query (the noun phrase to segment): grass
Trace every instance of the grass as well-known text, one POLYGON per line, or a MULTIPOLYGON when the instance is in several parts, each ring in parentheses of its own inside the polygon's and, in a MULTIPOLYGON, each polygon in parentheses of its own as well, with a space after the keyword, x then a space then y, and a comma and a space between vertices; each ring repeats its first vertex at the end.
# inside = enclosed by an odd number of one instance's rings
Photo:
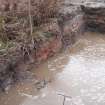
MULTIPOLYGON (((17 40, 23 41, 24 40, 29 40, 24 38, 31 33, 28 32, 32 29, 30 29, 29 21, 29 17, 28 15, 23 17, 24 16, 19 15, 18 17, 18 15, 14 16, 16 15, 11 15, 11 11, 10 10, 10 14, 5 15, 5 18, 4 15, 2 16, 0 16, 0 51, 1 49, 10 48, 14 46, 14 41, 18 42, 17 40), (19 33, 18 37, 17 35, 16 38, 17 39, 13 39, 11 40, 10 41, 9 36, 11 37, 11 36, 15 37, 14 34, 13 35, 11 34, 14 30, 15 28, 19 30, 18 31, 15 31, 19 33), (6 33, 5 30, 2 28, 6 28, 3 26, 5 26, 8 25, 9 27, 9 28, 7 27, 6 33), (18 28, 15 24, 17 24, 19 27, 19 29, 18 28), (22 38, 23 33, 24 35, 22 38)), ((49 38, 53 35, 51 32, 41 32, 41 34, 39 30, 39 33, 37 29, 41 24, 43 24, 43 22, 46 22, 55 16, 59 9, 59 5, 61 1, 62 0, 29 0, 31 1, 30 4, 30 15, 32 15, 32 24, 33 32, 31 37, 31 35, 29 36, 30 38, 34 35, 37 38, 42 38, 40 39, 45 40, 49 38), (34 24, 37 23, 38 25, 34 24), (33 12, 34 10, 34 14, 33 12), (37 28, 35 28, 36 26, 37 28)), ((28 13, 28 9, 26 12, 28 13)), ((28 6, 27 3, 26 6, 28 6)), ((13 0, 15 1, 17 0, 13 0)), ((3 12, 5 13, 5 11, 3 12)), ((9 13, 9 11, 7 12, 9 13)), ((18 5, 18 2, 17 3, 18 5)))

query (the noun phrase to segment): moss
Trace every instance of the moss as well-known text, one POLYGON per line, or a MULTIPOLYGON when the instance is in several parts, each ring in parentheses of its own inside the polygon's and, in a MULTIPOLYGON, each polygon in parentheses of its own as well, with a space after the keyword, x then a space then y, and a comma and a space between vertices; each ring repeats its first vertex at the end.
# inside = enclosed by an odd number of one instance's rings
POLYGON ((51 32, 44 32, 43 35, 47 38, 49 38, 53 36, 53 33, 51 32))
POLYGON ((13 16, 15 17, 9 16, 8 15, 5 19, 5 23, 16 23, 19 19, 20 18, 13 16))
POLYGON ((5 44, 3 41, 0 41, 0 50, 5 49, 9 49, 15 46, 15 43, 11 41, 7 41, 5 44))
MULTIPOLYGON (((0 16, 0 40, 2 40, 2 42, 4 38, 3 27, 5 21, 4 20, 6 19, 2 16, 0 16)), ((0 44, 2 44, 1 41, 0 42, 0 44)), ((1 46, 2 45, 0 45, 0 46, 1 46)))
POLYGON ((50 37, 51 38, 53 34, 50 32, 37 31, 33 33, 33 37, 37 40, 41 40, 40 39, 43 41, 47 41, 50 37))
POLYGON ((2 23, 4 21, 5 17, 4 16, 0 16, 0 23, 2 23))
POLYGON ((5 49, 6 48, 6 44, 1 41, 0 42, 0 50, 5 49))
POLYGON ((2 16, 0 16, 0 31, 1 33, 4 22, 4 17, 2 16))

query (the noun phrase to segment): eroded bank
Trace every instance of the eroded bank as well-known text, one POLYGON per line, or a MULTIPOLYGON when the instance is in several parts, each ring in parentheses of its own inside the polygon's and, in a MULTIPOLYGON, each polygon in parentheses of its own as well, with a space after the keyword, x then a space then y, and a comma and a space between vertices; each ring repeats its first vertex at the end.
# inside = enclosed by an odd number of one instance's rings
MULTIPOLYGON (((43 61, 54 55, 58 52, 64 47, 74 44, 80 35, 83 35, 84 31, 91 30, 104 32, 104 28, 105 24, 104 19, 105 16, 103 11, 105 11, 105 6, 101 3, 89 3, 77 5, 73 4, 67 4, 67 5, 63 3, 58 13, 55 17, 51 18, 50 18, 49 22, 43 24, 39 27, 35 28, 36 30, 34 33, 35 35, 31 41, 26 39, 30 39, 30 37, 25 37, 27 38, 21 37, 25 39, 24 40, 19 37, 20 39, 17 38, 17 43, 15 43, 15 47, 13 47, 14 43, 12 43, 12 47, 6 49, 1 49, 1 51, 0 58, 1 56, 0 63, 0 85, 2 90, 8 90, 8 86, 9 87, 16 82, 20 80, 20 78, 24 79, 24 78, 28 77, 27 72, 29 72, 32 66, 32 65, 36 65, 41 63, 43 61), (97 26, 97 30, 96 28, 97 26)), ((8 24, 5 28, 5 29, 9 36, 10 34, 9 38, 13 41, 15 33, 13 32, 22 31, 20 30, 22 29, 17 26, 22 24, 17 24, 15 28, 10 17, 9 23, 8 24), (10 28, 9 25, 9 24, 12 24, 10 28), (19 30, 16 29, 19 28, 19 30)), ((2 23, 3 21, 7 21, 3 16, 1 19, 1 26, 2 28, 2 23)), ((4 30, 0 31, 3 32, 4 30)), ((14 21, 16 21, 15 18, 14 21)), ((33 74, 32 77, 34 77, 33 74)), ((15 39, 17 36, 16 34, 16 36, 15 39)))

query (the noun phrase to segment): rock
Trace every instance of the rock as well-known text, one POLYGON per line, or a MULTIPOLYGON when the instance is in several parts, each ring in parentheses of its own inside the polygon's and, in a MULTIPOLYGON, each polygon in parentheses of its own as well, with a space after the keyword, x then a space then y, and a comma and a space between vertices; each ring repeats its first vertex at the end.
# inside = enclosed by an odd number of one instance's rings
POLYGON ((46 87, 47 84, 51 82, 50 80, 43 80, 41 81, 37 81, 35 84, 36 89, 39 90, 46 87))
POLYGON ((90 3, 86 3, 82 5, 81 6, 82 10, 87 14, 94 15, 99 15, 99 13, 102 17, 102 15, 105 16, 105 4, 104 3, 94 2, 88 2, 90 3))
POLYGON ((79 6, 72 5, 74 6, 71 5, 63 4, 60 10, 59 9, 58 17, 61 18, 62 18, 63 22, 65 22, 69 20, 72 20, 75 16, 81 12, 81 10, 79 6))
POLYGON ((83 26, 84 26, 83 15, 81 11, 80 6, 73 5, 69 5, 66 3, 65 5, 64 3, 59 13, 58 23, 61 29, 62 35, 62 37, 63 45, 66 46, 73 44, 76 40, 76 37, 80 35, 81 34, 80 31, 81 33, 83 29, 84 31, 83 26))
POLYGON ((71 20, 70 20, 65 24, 64 29, 63 40, 66 45, 70 45, 75 43, 76 39, 76 37, 78 37, 81 33, 81 32, 83 29, 83 23, 84 25, 83 19, 83 15, 81 14, 79 14, 76 16, 71 20))
POLYGON ((94 2, 94 3, 89 2, 89 3, 84 4, 86 5, 81 5, 82 10, 84 13, 84 19, 86 26, 87 29, 95 31, 104 32, 105 32, 105 4, 103 3, 94 2))
POLYGON ((0 89, 1 87, 2 91, 7 92, 11 87, 13 83, 13 78, 9 75, 8 77, 8 74, 6 78, 6 74, 4 80, 3 79, 1 80, 0 78, 0 89))

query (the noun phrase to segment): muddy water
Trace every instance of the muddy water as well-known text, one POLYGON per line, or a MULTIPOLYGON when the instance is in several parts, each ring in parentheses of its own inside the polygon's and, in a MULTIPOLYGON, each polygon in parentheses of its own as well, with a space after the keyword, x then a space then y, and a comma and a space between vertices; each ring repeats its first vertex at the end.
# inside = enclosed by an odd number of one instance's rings
POLYGON ((72 98, 67 98, 65 102, 65 105, 105 105, 105 36, 101 34, 91 33, 87 33, 83 36, 82 36, 74 46, 66 51, 59 54, 52 58, 48 61, 40 66, 38 69, 32 70, 32 72, 41 80, 45 80, 49 82, 42 89, 38 90, 37 91, 36 86, 34 83, 34 81, 18 84, 7 93, 9 94, 0 93, 0 105, 62 105, 63 103, 63 98, 60 94, 66 95, 71 97, 72 98))

